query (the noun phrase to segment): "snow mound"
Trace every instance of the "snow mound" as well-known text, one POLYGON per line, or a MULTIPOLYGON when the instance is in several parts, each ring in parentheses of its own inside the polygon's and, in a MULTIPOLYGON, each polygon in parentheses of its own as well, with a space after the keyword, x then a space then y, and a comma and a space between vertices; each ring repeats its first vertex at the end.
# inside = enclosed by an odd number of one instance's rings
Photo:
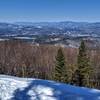
POLYGON ((64 84, 60 83, 57 83, 53 81, 45 80, 36 79, 28 78, 20 78, 4 75, 0 75, 0 100, 100 100, 100 90, 86 88, 82 87, 78 87, 64 84))

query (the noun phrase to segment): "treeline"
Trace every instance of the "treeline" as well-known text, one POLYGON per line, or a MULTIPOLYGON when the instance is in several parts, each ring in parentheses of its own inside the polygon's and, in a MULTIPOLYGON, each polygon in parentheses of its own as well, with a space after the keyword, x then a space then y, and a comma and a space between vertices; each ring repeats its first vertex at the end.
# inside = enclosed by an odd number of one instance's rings
POLYGON ((55 80, 71 84, 83 86, 99 88, 100 84, 100 62, 99 64, 100 58, 100 50, 99 48, 95 50, 96 49, 91 50, 85 46, 86 42, 85 45, 83 42, 83 50, 81 46, 78 50, 77 48, 64 47, 49 45, 35 45, 21 41, 16 41, 12 40, 10 41, 6 41, 0 42, 0 74, 4 74, 17 76, 22 77, 29 77, 40 78, 44 79, 55 80), (58 72, 57 74, 57 68, 61 73, 59 74, 58 72), (55 76, 57 76, 58 73, 58 80, 55 76), (59 57, 59 53, 60 51, 60 55, 59 57), (59 79, 60 77, 61 79, 60 81, 59 79), (83 54, 80 53, 84 52, 83 53, 83 54), (82 49, 83 51, 80 50, 82 49), (58 69, 57 67, 58 65, 58 69), (82 56, 83 55, 85 56, 82 56), (61 64, 58 64, 59 63, 61 64))

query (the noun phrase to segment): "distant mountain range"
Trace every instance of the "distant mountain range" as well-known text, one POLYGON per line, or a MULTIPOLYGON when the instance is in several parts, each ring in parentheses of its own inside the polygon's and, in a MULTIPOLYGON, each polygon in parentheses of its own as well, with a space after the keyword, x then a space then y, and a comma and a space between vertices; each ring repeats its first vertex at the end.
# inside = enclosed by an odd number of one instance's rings
POLYGON ((95 23, 81 22, 76 22, 66 21, 64 22, 39 22, 35 23, 29 22, 23 22, 7 23, 0 23, 0 40, 3 41, 1 40, 18 39, 22 39, 27 41, 31 41, 33 43, 46 43, 58 45, 57 44, 69 45, 78 46, 81 39, 85 39, 94 42, 94 44, 99 44, 100 40, 100 24, 99 22, 95 23))

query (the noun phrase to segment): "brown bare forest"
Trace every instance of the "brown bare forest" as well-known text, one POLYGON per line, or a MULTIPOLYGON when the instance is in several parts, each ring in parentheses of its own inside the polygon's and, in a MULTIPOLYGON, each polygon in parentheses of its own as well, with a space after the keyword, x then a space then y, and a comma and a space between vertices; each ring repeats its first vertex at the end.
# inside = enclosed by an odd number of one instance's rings
MULTIPOLYGON (((20 41, 16 41, 12 40, 10 41, 6 41, 0 42, 0 74, 4 74, 17 76, 24 77, 32 77, 46 79, 52 79, 52 77, 55 65, 55 57, 59 48, 59 46, 49 45, 33 45, 32 43, 28 43, 20 41)), ((78 49, 76 48, 67 47, 63 47, 62 50, 63 50, 66 61, 66 67, 67 67, 71 77, 77 67, 77 61, 78 49)), ((95 80, 99 85, 98 81, 100 81, 100 50, 99 48, 97 49, 93 49, 93 50, 88 49, 87 52, 90 59, 91 65, 94 69, 93 79, 91 80, 95 80)))

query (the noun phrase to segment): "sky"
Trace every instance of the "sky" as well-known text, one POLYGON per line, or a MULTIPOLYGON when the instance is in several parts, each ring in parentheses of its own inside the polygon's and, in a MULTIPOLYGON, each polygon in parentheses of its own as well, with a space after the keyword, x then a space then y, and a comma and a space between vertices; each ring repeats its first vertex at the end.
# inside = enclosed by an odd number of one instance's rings
POLYGON ((100 0, 0 0, 0 22, 46 22, 63 21, 73 21, 90 22, 100 22, 100 0))

